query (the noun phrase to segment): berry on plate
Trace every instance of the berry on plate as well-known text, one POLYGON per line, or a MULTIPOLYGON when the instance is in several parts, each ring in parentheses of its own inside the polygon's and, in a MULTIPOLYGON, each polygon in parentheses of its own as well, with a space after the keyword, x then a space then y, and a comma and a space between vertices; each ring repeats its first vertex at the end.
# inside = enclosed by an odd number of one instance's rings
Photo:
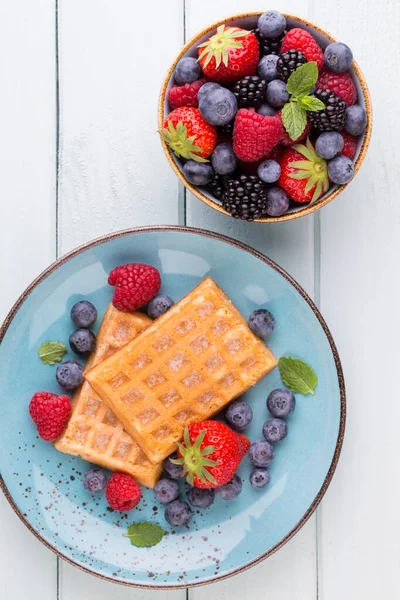
POLYGON ((264 339, 272 333, 275 327, 275 321, 274 317, 271 312, 265 309, 257 309, 251 313, 248 323, 250 329, 253 333, 259 337, 264 339))
POLYGON ((272 462, 275 455, 275 451, 273 446, 269 442, 265 440, 258 440, 251 444, 248 452, 250 460, 256 467, 266 467, 270 466, 272 462))
POLYGON ((323 68, 319 74, 316 84, 317 89, 326 90, 328 89, 342 100, 349 106, 355 104, 357 97, 357 91, 354 83, 349 73, 335 73, 325 68, 323 68))
POLYGON ((141 488, 134 478, 128 474, 120 472, 116 472, 111 475, 106 487, 106 498, 109 505, 112 509, 119 511, 128 511, 134 508, 139 502, 141 498, 141 488))
POLYGON ((172 461, 178 459, 177 453, 173 453, 169 458, 165 459, 163 466, 165 471, 171 479, 180 479, 184 477, 184 470, 182 465, 176 464, 172 461))
POLYGON ((205 162, 212 152, 215 146, 217 139, 217 132, 215 127, 207 122, 202 116, 198 108, 182 107, 173 110, 167 117, 164 122, 161 136, 166 143, 177 156, 187 159, 191 159, 201 162, 205 162))
POLYGON ((335 184, 343 185, 349 182, 353 178, 354 174, 354 166, 352 160, 345 156, 340 155, 329 161, 328 166, 328 172, 330 180, 335 184))
POLYGON ((268 396, 266 401, 268 410, 274 417, 281 418, 286 418, 294 411, 295 407, 295 396, 289 389, 284 388, 282 389, 276 389, 270 392, 268 396))
POLYGON ((98 493, 104 490, 106 486, 106 477, 103 471, 98 469, 94 469, 85 473, 83 480, 83 486, 85 490, 93 494, 98 493))
POLYGON ((324 193, 329 189, 329 183, 327 165, 326 161, 318 155, 309 139, 307 139, 306 145, 298 144, 284 151, 280 162, 281 168, 281 175, 278 181, 278 186, 285 190, 290 197, 294 200, 301 203, 310 202, 314 202, 324 193))
POLYGON ((240 478, 235 474, 232 479, 225 484, 215 489, 215 495, 224 500, 232 500, 238 497, 242 490, 242 482, 240 478))
POLYGON ((259 58, 259 48, 257 38, 252 32, 236 27, 222 25, 217 28, 217 32, 205 42, 199 45, 199 62, 203 72, 206 77, 211 80, 223 83, 230 83, 248 75, 254 75, 259 58))
POLYGON ((325 132, 320 135, 316 141, 315 149, 318 155, 327 160, 331 159, 335 156, 340 153, 344 145, 344 141, 343 137, 340 133, 336 132, 325 132))
POLYGON ((173 501, 177 499, 179 495, 179 489, 178 485, 175 480, 166 478, 164 478, 159 480, 156 484, 154 488, 154 492, 157 499, 158 500, 163 503, 168 503, 173 501))
POLYGON ((83 300, 78 302, 72 307, 71 312, 71 318, 73 322, 77 327, 84 328, 89 328, 93 326, 97 318, 97 311, 95 307, 91 302, 83 300))
POLYGON ((367 121, 367 117, 365 109, 359 105, 354 105, 348 107, 346 111, 346 115, 345 130, 350 134, 354 136, 358 136, 362 134, 366 127, 367 121))
POLYGON ((346 103, 335 94, 329 90, 315 89, 313 96, 319 100, 325 105, 324 109, 313 112, 309 112, 308 116, 314 128, 321 132, 328 131, 340 131, 344 128, 346 120, 346 103))
POLYGON ((211 489, 191 487, 187 494, 188 499, 190 503, 194 506, 198 508, 208 508, 214 501, 215 497, 215 493, 213 489, 211 489))
POLYGON ((233 150, 232 144, 228 143, 221 143, 216 146, 211 156, 211 162, 214 170, 217 174, 222 175, 226 175, 232 173, 237 168, 238 164, 238 159, 234 153, 233 150))
POLYGON ((196 186, 205 185, 209 183, 213 180, 214 176, 214 171, 212 167, 209 163, 200 163, 194 160, 188 160, 183 166, 183 173, 185 176, 186 180, 196 186))
POLYGON ((96 345, 96 337, 94 333, 88 329, 81 328, 71 333, 69 339, 69 343, 72 350, 76 353, 80 355, 87 355, 91 353, 94 349, 96 345))
POLYGON ((187 83, 181 86, 176 85, 171 88, 168 93, 168 100, 170 105, 173 109, 178 108, 184 106, 194 107, 198 107, 198 93, 202 86, 206 83, 206 79, 200 79, 202 80, 197 80, 191 83, 187 83))
POLYGON ((341 154, 348 157, 348 158, 353 159, 355 155, 357 146, 357 138, 351 135, 345 131, 342 131, 341 134, 344 141, 344 145, 341 151, 341 154))
POLYGON ((289 207, 290 203, 290 199, 288 195, 284 190, 277 186, 273 186, 268 189, 267 196, 267 204, 266 213, 268 216, 275 217, 280 216, 286 213, 289 207))
POLYGON ((228 181, 227 186, 222 198, 223 208, 235 218, 251 221, 264 215, 266 210, 267 202, 267 187, 265 183, 260 180, 258 176, 249 174, 243 174, 235 178, 228 181))
POLYGON ((266 440, 271 443, 277 443, 283 440, 287 436, 288 428, 287 423, 281 419, 277 418, 271 418, 266 421, 263 426, 263 435, 266 440))
POLYGON ((350 48, 346 44, 339 42, 333 42, 326 47, 324 54, 324 58, 326 66, 332 71, 337 73, 341 73, 347 71, 350 67, 352 63, 353 59, 353 54, 350 48))
POLYGON ((165 518, 170 525, 178 527, 186 525, 191 519, 193 514, 191 509, 187 502, 180 500, 176 500, 167 505, 165 512, 165 518))
POLYGON ((44 440, 52 442, 56 440, 62 433, 68 421, 71 411, 71 405, 70 400, 66 395, 59 396, 49 392, 38 392, 33 395, 29 405, 29 412, 31 417, 37 428, 39 436, 44 440))
POLYGON ((115 286, 112 303, 116 309, 124 311, 134 311, 146 304, 156 295, 160 288, 161 284, 160 274, 156 268, 150 265, 139 263, 132 263, 118 266, 111 271, 108 278, 108 282, 111 286, 115 286))
POLYGON ((216 421, 208 420, 201 423, 194 423, 185 428, 183 443, 178 443, 178 463, 183 465, 187 481, 191 485, 201 488, 214 488, 225 484, 232 478, 249 447, 250 443, 246 437, 233 431, 226 424, 216 421))
POLYGON ((257 24, 258 29, 261 34, 262 35, 267 38, 275 38, 283 33, 285 29, 286 25, 286 18, 279 12, 275 10, 270 10, 263 13, 259 18, 257 24))
POLYGON ((256 488, 264 488, 270 481, 270 475, 268 470, 261 468, 254 468, 250 475, 249 480, 252 486, 256 488))
POLYGON ((281 54, 293 49, 296 50, 301 51, 308 61, 316 62, 319 70, 321 69, 324 63, 324 55, 320 47, 310 33, 300 28, 295 28, 288 31, 283 40, 281 48, 281 54))
POLYGON ((73 391, 83 383, 83 367, 79 362, 72 360, 62 362, 57 368, 56 373, 56 378, 59 385, 65 389, 69 391, 73 391))
POLYGON ((174 72, 174 76, 175 82, 179 85, 183 85, 187 83, 192 83, 200 78, 201 74, 201 70, 200 66, 198 62, 195 58, 191 57, 182 57, 177 64, 174 72))
POLYGON ((175 302, 166 294, 157 294, 148 304, 147 309, 147 313, 150 318, 155 319, 165 313, 175 302))
POLYGON ((239 400, 234 400, 229 406, 225 412, 225 418, 228 423, 234 430, 238 431, 242 431, 249 425, 252 420, 253 416, 253 412, 251 406, 247 402, 239 400))
POLYGON ((233 135, 233 150, 240 160, 247 162, 253 162, 265 157, 279 142, 282 136, 282 124, 280 118, 274 117, 264 116, 249 109, 240 109, 237 114, 235 121, 233 135))
POLYGON ((238 105, 236 97, 229 89, 218 85, 218 86, 208 89, 206 93, 202 94, 199 99, 199 109, 202 116, 206 121, 212 125, 219 126, 223 126, 232 121, 236 114, 238 109, 238 105))

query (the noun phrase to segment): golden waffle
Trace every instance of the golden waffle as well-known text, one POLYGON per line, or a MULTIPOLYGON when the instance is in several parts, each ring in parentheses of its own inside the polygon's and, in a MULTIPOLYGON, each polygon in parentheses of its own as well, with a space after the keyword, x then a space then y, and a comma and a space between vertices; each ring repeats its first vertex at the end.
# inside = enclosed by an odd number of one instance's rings
POLYGON ((105 361, 85 373, 86 379, 115 413, 152 462, 157 463, 174 451, 176 441, 180 440, 186 425, 207 419, 220 410, 230 401, 243 393, 277 365, 277 360, 261 340, 250 331, 244 319, 226 295, 211 278, 207 278, 190 293, 157 320, 137 338, 105 361))
MULTIPOLYGON (((80 456, 86 460, 114 471, 122 471, 131 474, 140 483, 148 487, 153 487, 161 474, 162 466, 151 464, 138 445, 128 434, 109 407, 104 403, 88 383, 84 382, 80 389, 75 393, 72 399, 72 412, 67 428, 54 445, 61 452, 80 456)), ((137 336, 142 331, 151 324, 151 320, 139 313, 127 313, 119 311, 110 304, 105 314, 97 336, 97 343, 96 348, 87 362, 87 367, 92 367, 111 355, 137 336)))

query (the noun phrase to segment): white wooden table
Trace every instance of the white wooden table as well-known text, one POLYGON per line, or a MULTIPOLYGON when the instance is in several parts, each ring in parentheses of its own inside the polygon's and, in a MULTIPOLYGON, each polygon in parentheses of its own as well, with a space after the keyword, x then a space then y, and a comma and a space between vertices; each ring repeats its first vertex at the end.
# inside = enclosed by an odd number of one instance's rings
POLYGON ((58 256, 91 239, 111 231, 146 224, 188 224, 222 232, 253 245, 287 269, 314 298, 330 326, 341 355, 347 384, 348 420, 343 454, 333 481, 317 513, 291 542, 261 565, 225 582, 188 591, 155 592, 125 588, 98 580, 59 560, 27 531, 4 499, 0 497, 0 599, 5 600, 83 600, 134 599, 209 600, 238 599, 317 600, 396 598, 400 597, 400 446, 399 441, 400 403, 398 395, 399 329, 398 307, 400 239, 399 165, 400 161, 398 101, 400 90, 398 39, 400 24, 400 0, 318 0, 281 0, 272 7, 250 0, 0 0, 0 146, 1 226, 0 242, 1 272, 0 319, 30 281, 58 256), (230 14, 273 7, 309 18, 350 44, 369 83, 374 109, 374 135, 365 163, 353 184, 332 204, 315 215, 280 225, 244 224, 219 215, 188 194, 187 200, 163 153, 157 135, 156 107, 159 89, 165 71, 185 39, 210 22, 230 14))

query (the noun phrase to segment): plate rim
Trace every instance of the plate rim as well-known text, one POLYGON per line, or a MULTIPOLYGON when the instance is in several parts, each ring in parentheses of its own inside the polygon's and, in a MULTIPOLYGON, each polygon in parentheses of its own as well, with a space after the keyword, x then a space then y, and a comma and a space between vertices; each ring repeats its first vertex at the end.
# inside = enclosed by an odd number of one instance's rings
POLYGON ((236 247, 252 255, 272 268, 287 280, 303 298, 310 307, 322 328, 330 346, 334 360, 337 374, 340 394, 340 415, 338 435, 331 463, 323 482, 315 498, 300 520, 282 539, 266 552, 247 563, 227 573, 199 581, 194 581, 186 583, 175 583, 170 585, 146 584, 127 581, 100 573, 76 561, 62 552, 42 537, 41 533, 34 528, 18 507, 10 493, 0 471, 0 487, 6 499, 19 518, 28 529, 40 542, 58 556, 70 564, 89 574, 110 582, 134 588, 175 590, 202 586, 227 579, 248 569, 260 563, 276 552, 295 536, 316 510, 327 490, 331 482, 339 460, 343 444, 346 420, 346 396, 344 376, 338 352, 332 335, 325 320, 316 305, 303 288, 299 285, 295 279, 274 261, 247 244, 225 235, 200 228, 177 225, 156 225, 135 227, 103 235, 81 245, 55 260, 31 282, 18 298, 6 316, 4 321, 0 328, 0 346, 12 321, 32 291, 53 272, 66 262, 89 249, 114 239, 144 233, 172 232, 194 234, 210 237, 236 247))

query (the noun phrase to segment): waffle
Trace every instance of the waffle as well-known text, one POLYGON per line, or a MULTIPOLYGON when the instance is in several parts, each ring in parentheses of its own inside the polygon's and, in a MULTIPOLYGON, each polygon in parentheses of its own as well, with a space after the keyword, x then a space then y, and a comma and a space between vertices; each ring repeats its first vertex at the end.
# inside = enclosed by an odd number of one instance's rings
MULTIPOLYGON (((55 444, 58 451, 79 456, 86 460, 111 470, 127 472, 136 478, 138 482, 148 487, 153 487, 161 473, 162 467, 150 463, 135 441, 124 431, 123 426, 106 404, 101 400, 88 383, 84 382, 80 389, 75 393, 72 399, 72 413, 67 427, 65 431, 55 444)), ((111 303, 105 314, 97 336, 97 343, 96 348, 89 358, 87 366, 92 367, 111 355, 134 338, 150 324, 151 320, 139 313, 126 313, 116 310, 111 303)))
POLYGON ((176 441, 181 440, 185 425, 205 420, 220 410, 230 401, 243 393, 277 365, 277 360, 261 340, 252 333, 241 315, 229 299, 211 278, 207 278, 190 293, 157 320, 138 337, 108 359, 85 373, 86 379, 115 413, 152 462, 157 463, 174 451, 176 441))

